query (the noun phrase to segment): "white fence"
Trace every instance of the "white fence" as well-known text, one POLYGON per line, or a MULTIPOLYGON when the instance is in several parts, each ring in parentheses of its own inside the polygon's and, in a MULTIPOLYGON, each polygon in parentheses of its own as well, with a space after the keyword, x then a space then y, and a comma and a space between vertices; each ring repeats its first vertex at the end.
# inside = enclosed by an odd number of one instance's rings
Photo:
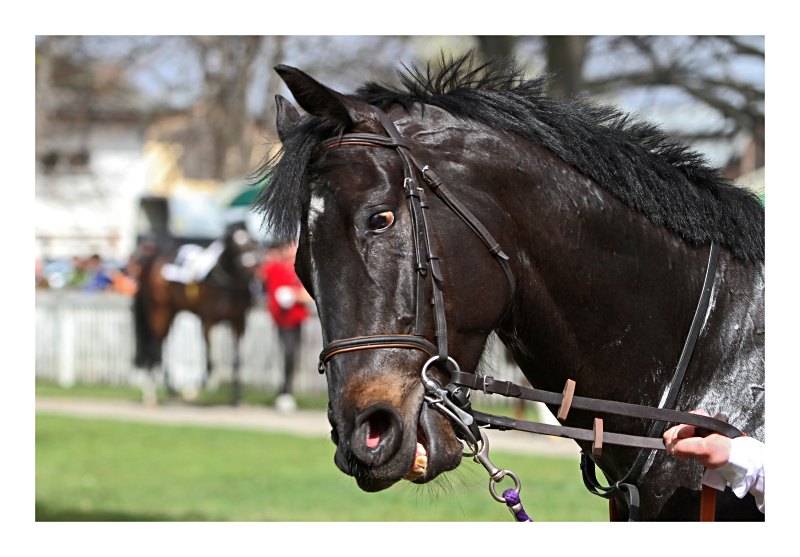
MULTIPOLYGON (((115 294, 59 291, 38 291, 36 297, 36 378, 55 380, 65 387, 77 382, 119 385, 139 385, 140 375, 133 366, 135 341, 131 298, 115 294)), ((274 325, 265 310, 255 307, 247 315, 246 331, 240 346, 240 377, 244 384, 267 390, 277 390, 283 381, 282 354, 274 325)), ((164 361, 169 370, 171 384, 178 390, 198 388, 206 370, 206 357, 200 321, 193 313, 179 312, 164 344, 164 361)), ((316 364, 321 345, 319 322, 313 317, 304 324, 302 349, 293 383, 295 392, 307 394, 326 392, 325 378, 317 373, 316 364)), ((214 381, 228 381, 232 376, 234 336, 229 324, 223 322, 212 329, 210 352, 214 381)))
MULTIPOLYGON (((131 298, 115 294, 60 291, 36 291, 36 308, 35 369, 37 378, 52 380, 69 387, 77 382, 118 385, 140 385, 141 375, 132 365, 135 344, 131 298)), ((243 384, 266 390, 277 390, 283 382, 282 355, 275 327, 261 303, 248 314, 246 331, 241 343, 240 376, 243 384)), ((207 367, 200 320, 190 312, 180 312, 176 318, 164 346, 164 360, 169 369, 171 384, 178 390, 198 388, 207 367)), ((304 325, 302 348, 293 383, 296 394, 323 394, 327 390, 325 377, 317 372, 317 360, 322 344, 319 322, 313 314, 304 325)), ((228 324, 219 324, 211 331, 211 354, 214 380, 225 382, 231 379, 233 355, 233 334, 228 324)), ((501 345, 493 335, 483 359, 484 371, 498 378, 520 383, 525 381, 517 367, 507 362, 501 345)), ((512 404, 496 394, 490 398, 492 403, 512 404)), ((486 396, 478 393, 475 401, 486 401, 486 396)))

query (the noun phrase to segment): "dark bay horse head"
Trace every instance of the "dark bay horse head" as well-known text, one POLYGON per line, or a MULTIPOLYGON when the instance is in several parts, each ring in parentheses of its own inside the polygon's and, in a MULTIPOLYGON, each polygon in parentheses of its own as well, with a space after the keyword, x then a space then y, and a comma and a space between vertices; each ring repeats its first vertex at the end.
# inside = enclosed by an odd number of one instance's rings
MULTIPOLYGON (((727 413, 735 425, 763 439, 763 209, 753 196, 732 186, 698 155, 671 141, 654 126, 634 123, 613 109, 547 97, 544 80, 524 80, 520 71, 506 66, 471 69, 466 58, 453 61, 437 74, 412 70, 403 77, 404 91, 368 83, 352 95, 339 94, 292 67, 276 67, 306 115, 301 116, 287 101, 278 98, 278 127, 283 153, 266 167, 271 182, 259 201, 272 228, 287 236, 299 235, 297 273, 317 303, 325 343, 334 349, 324 350, 337 465, 368 491, 386 488, 404 477, 421 484, 459 465, 463 448, 450 421, 423 403, 422 367, 434 357, 431 375, 442 385, 454 362, 467 372, 475 369, 490 333, 496 331, 528 378, 538 387, 559 392, 569 377, 577 382, 576 394, 656 406, 662 397, 691 321, 712 240, 723 246, 713 300, 677 406, 727 413), (454 203, 430 192, 446 183, 454 203), (418 226, 423 211, 429 226, 418 226)), ((644 467, 642 500, 654 517, 672 504, 676 485, 697 489, 698 471, 658 456, 644 467)), ((610 480, 620 479, 636 456, 635 450, 611 448, 597 461, 610 480)), ((649 426, 608 419, 609 428, 642 436, 649 426)), ((575 412, 565 423, 590 429, 592 416, 575 412)))
MULTIPOLYGON (((355 144, 332 146, 313 156, 303 199, 296 272, 317 303, 325 341, 385 334, 416 335, 429 339, 436 338, 430 284, 418 274, 418 249, 405 191, 402 162, 395 149, 355 144)), ((329 415, 337 448, 336 463, 345 472, 354 476, 363 490, 380 490, 405 477, 421 484, 459 465, 463 449, 447 420, 421 403, 424 392, 419 373, 423 365, 433 354, 428 350, 390 344, 382 349, 344 350, 328 360, 329 415), (426 465, 414 467, 415 460, 427 456, 426 465)), ((452 357, 470 368, 477 364, 489 333, 496 328, 510 306, 511 291, 506 275, 479 239, 455 214, 429 199, 436 230, 447 231, 449 237, 430 238, 440 259, 449 263, 441 268, 441 281, 446 284, 447 342, 454 347, 452 357), (463 310, 464 302, 475 302, 463 310)), ((352 132, 385 133, 373 109, 366 102, 331 91, 296 69, 278 68, 302 107, 317 118, 303 121, 285 101, 279 100, 279 131, 289 146, 296 136, 292 132, 310 124, 352 132)), ((498 238, 509 239, 511 221, 489 196, 476 189, 463 192, 462 200, 479 208, 485 223, 498 238)), ((431 153, 442 147, 441 137, 428 145, 431 153)), ((422 137, 433 130, 416 126, 422 137)))

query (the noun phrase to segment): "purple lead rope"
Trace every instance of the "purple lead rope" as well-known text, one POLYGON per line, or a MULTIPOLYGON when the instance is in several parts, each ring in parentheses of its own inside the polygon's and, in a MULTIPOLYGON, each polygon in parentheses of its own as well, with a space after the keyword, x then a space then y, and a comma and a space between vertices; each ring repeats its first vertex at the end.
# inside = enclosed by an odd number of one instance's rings
POLYGON ((503 492, 503 498, 516 521, 521 522, 534 522, 527 514, 522 506, 519 494, 515 489, 509 488, 503 492))
POLYGON ((516 475, 511 470, 502 470, 496 467, 491 461, 488 456, 489 446, 487 435, 483 429, 480 429, 481 441, 480 446, 475 445, 474 460, 484 466, 490 476, 489 489, 490 493, 495 500, 499 502, 505 502, 517 522, 534 522, 524 510, 522 506, 519 493, 521 489, 521 483, 516 475), (511 479, 515 482, 515 487, 504 490, 502 497, 498 496, 494 486, 507 477, 511 479))

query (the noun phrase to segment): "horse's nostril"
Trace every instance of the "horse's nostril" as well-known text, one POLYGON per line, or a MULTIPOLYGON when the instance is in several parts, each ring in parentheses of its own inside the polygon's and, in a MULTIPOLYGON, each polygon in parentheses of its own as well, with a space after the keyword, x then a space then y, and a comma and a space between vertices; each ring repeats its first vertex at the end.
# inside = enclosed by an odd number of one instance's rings
POLYGON ((402 421, 397 412, 389 407, 381 405, 374 405, 365 411, 357 418, 351 439, 351 448, 355 457, 365 464, 372 466, 379 465, 391 459, 399 448, 402 435, 402 421))
POLYGON ((368 448, 372 449, 376 448, 380 444, 382 435, 390 428, 391 421, 386 412, 374 412, 366 421, 367 426, 366 431, 366 438, 365 443, 368 448))

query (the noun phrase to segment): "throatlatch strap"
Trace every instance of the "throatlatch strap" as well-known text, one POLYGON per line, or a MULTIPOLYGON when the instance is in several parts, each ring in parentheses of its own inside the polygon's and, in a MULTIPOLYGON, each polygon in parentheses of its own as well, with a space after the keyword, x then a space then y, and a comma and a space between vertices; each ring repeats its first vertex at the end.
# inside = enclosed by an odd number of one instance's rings
POLYGON ((487 247, 492 255, 496 258, 507 277, 510 287, 511 294, 510 299, 512 305, 516 290, 516 284, 509 263, 509 258, 500 245, 486 228, 474 214, 454 196, 448 190, 439 176, 429 166, 422 166, 410 155, 411 159, 420 171, 425 181, 439 198, 458 216, 464 221, 483 242, 487 247))

